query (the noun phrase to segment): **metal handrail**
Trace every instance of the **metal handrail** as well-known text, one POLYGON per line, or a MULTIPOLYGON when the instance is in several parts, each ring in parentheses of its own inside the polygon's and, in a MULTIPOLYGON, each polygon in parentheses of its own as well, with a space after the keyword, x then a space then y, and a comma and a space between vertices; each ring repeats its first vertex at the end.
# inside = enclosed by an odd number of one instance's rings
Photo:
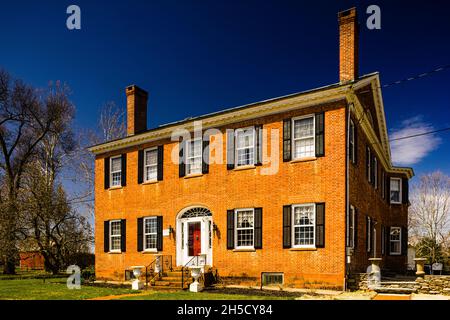
MULTIPOLYGON (((186 264, 182 266, 181 271, 182 276, 181 277, 181 288, 184 289, 184 282, 185 270, 189 270, 188 268, 191 266, 199 266, 199 261, 200 257, 204 257, 204 261, 203 266, 207 265, 206 264, 206 260, 207 256, 206 254, 198 254, 200 255, 193 256, 186 264), (196 263, 194 264, 192 264, 195 259, 196 263)), ((202 273, 199 279, 202 279, 203 277, 203 273, 202 273)))
POLYGON ((145 276, 146 282, 145 284, 147 288, 149 282, 154 280, 157 276, 161 276, 162 273, 166 270, 164 266, 167 265, 166 267, 171 271, 173 270, 172 265, 172 259, 171 255, 161 255, 157 257, 156 257, 150 264, 145 267, 145 276), (159 270, 155 275, 154 272, 155 268, 158 261, 159 263, 159 270), (151 270, 152 272, 153 277, 149 280, 148 276, 149 272, 147 271, 151 270))

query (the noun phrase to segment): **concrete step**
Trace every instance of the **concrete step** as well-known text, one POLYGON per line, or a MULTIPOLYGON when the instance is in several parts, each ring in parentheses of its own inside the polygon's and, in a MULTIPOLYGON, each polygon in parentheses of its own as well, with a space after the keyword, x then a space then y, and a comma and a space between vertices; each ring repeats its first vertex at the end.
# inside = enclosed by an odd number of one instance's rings
POLYGON ((380 287, 373 290, 378 293, 404 294, 411 294, 417 292, 417 289, 409 288, 400 288, 402 287, 394 288, 384 287, 380 287))

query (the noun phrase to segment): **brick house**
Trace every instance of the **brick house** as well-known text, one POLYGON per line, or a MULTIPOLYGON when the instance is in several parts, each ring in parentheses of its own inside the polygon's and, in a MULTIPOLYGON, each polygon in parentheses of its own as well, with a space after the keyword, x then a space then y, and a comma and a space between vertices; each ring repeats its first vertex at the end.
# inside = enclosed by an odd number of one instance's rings
POLYGON ((253 284, 280 280, 286 286, 302 286, 313 283, 320 287, 345 288, 348 273, 366 271, 369 257, 381 257, 381 268, 397 272, 406 271, 408 192, 408 181, 413 175, 413 169, 392 166, 379 77, 378 72, 358 77, 358 26, 355 8, 339 13, 340 82, 332 85, 234 108, 149 129, 147 129, 147 92, 134 85, 126 88, 127 106, 127 137, 90 147, 95 156, 95 214, 96 278, 123 280, 126 268, 136 265, 148 265, 159 255, 170 256, 174 266, 181 267, 200 254, 204 255, 207 264, 222 277, 235 282, 245 279, 253 284), (185 132, 175 139, 174 132, 185 132))

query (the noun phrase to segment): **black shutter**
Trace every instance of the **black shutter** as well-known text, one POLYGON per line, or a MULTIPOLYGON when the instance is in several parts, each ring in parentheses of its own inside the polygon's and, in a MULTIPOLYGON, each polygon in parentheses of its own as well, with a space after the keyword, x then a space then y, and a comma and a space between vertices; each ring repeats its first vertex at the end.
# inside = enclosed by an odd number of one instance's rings
POLYGON ((391 229, 390 227, 386 227, 385 238, 386 236, 385 241, 385 247, 386 245, 385 250, 386 254, 388 255, 392 254, 390 252, 390 233, 391 229))
POLYGON ((390 205, 391 202, 390 187, 390 177, 386 175, 386 197, 387 201, 390 205))
POLYGON ((283 248, 291 248, 291 235, 292 229, 291 231, 292 213, 292 206, 290 205, 287 205, 283 206, 283 248))
POLYGON ((126 153, 121 155, 121 186, 126 186, 126 165, 127 155, 126 153))
POLYGON ((157 251, 162 251, 163 249, 163 217, 161 216, 157 216, 157 251))
POLYGON ((325 129, 324 116, 324 112, 320 112, 322 113, 316 113, 315 118, 315 149, 316 157, 323 157, 325 154, 324 139, 325 129))
POLYGON ((121 252, 126 252, 126 221, 127 220, 123 219, 121 221, 121 252))
POLYGON ((184 177, 186 169, 185 162, 186 153, 184 149, 186 148, 186 144, 184 140, 183 140, 179 142, 179 177, 184 177))
POLYGON ((137 251, 139 252, 143 251, 143 218, 137 218, 137 251))
POLYGON ((366 250, 367 252, 371 252, 371 240, 372 242, 371 235, 371 220, 369 216, 366 216, 366 250))
POLYGON ((210 141, 209 142, 210 137, 209 136, 204 138, 208 140, 203 140, 202 145, 203 143, 202 150, 202 173, 205 174, 209 173, 209 159, 210 151, 209 147, 210 141))
POLYGON ((386 231, 384 225, 381 225, 381 247, 380 245, 381 249, 381 255, 384 256, 386 252, 385 249, 385 237, 386 239, 385 235, 386 231))
POLYGON ((139 150, 138 153, 138 184, 139 184, 143 183, 144 165, 144 150, 139 150))
POLYGON ((262 208, 255 208, 254 211, 254 216, 255 214, 254 221, 254 248, 257 249, 262 249, 262 208))
POLYGON ((375 183, 375 156, 372 156, 371 159, 371 164, 370 162, 371 168, 371 183, 374 187, 375 183))
POLYGON ((234 152, 235 150, 234 133, 235 135, 234 130, 230 129, 227 129, 227 170, 231 170, 234 169, 235 165, 235 157, 234 152))
POLYGON ((401 230, 401 254, 405 256, 407 255, 408 243, 408 231, 406 227, 402 227, 401 230))
POLYGON ((162 181, 163 179, 163 172, 164 154, 164 147, 165 146, 161 145, 159 147, 158 145, 157 158, 157 179, 158 181, 162 181))
POLYGON ((366 177, 369 182, 370 180, 370 166, 371 168, 370 163, 370 150, 367 146, 366 151, 366 177))
POLYGON ((404 204, 408 204, 409 202, 409 183, 408 178, 402 178, 402 201, 404 204))
POLYGON ((354 249, 356 252, 358 241, 357 243, 358 235, 358 211, 355 207, 354 209, 355 210, 354 227, 354 249))
POLYGON ((319 248, 324 248, 325 246, 325 203, 317 203, 316 206, 316 247, 319 248))
POLYGON ((234 236, 235 227, 234 226, 234 210, 227 210, 227 249, 234 249, 235 245, 234 236))
POLYGON ((255 130, 256 142, 255 140, 256 145, 256 149, 255 165, 259 166, 262 165, 263 142, 263 126, 261 125, 257 125, 256 127, 255 125, 255 130))
POLYGON ((104 160, 104 188, 107 189, 110 187, 110 157, 106 157, 104 160))
POLYGON ((109 239, 110 235, 109 226, 109 221, 104 221, 104 252, 109 252, 109 239))
POLYGON ((291 161, 292 156, 291 153, 291 124, 292 120, 290 119, 284 119, 283 122, 283 160, 284 162, 291 161))
POLYGON ((354 124, 354 163, 357 164, 358 164, 358 136, 357 132, 358 132, 357 126, 358 125, 354 124))

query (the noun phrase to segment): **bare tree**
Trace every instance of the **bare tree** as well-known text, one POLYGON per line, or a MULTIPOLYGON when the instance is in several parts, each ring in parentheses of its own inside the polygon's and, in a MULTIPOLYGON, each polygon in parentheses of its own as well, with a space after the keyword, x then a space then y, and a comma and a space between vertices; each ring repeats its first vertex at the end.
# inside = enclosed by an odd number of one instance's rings
POLYGON ((422 248, 421 252, 429 252, 429 257, 432 263, 436 261, 438 248, 447 245, 445 242, 448 237, 450 225, 450 177, 438 171, 421 176, 419 182, 412 186, 409 222, 410 234, 420 240, 426 239, 426 241, 418 241, 422 244, 430 248, 422 248))
POLYGON ((40 92, 18 80, 14 80, 6 71, 0 71, 0 169, 3 177, 2 186, 1 208, 0 216, 1 220, 0 237, 0 249, 4 258, 4 274, 15 274, 15 262, 17 255, 17 241, 25 231, 23 224, 23 212, 21 194, 22 185, 26 170, 36 155, 37 147, 50 133, 57 130, 56 125, 72 106, 68 98, 68 91, 66 87, 57 84, 46 91, 40 92))

